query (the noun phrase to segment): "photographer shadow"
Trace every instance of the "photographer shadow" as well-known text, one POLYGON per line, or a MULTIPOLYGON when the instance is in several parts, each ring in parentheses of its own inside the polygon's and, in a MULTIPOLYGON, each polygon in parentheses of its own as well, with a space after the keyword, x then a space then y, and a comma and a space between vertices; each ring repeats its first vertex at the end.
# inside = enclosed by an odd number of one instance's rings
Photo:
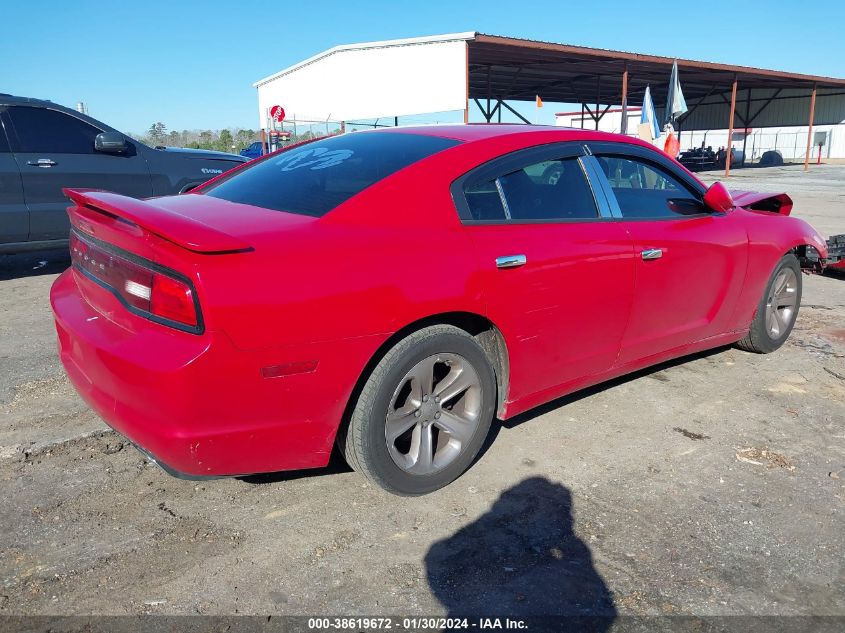
POLYGON ((616 615, 612 594, 594 567, 590 550, 573 532, 572 497, 568 489, 543 477, 532 477, 505 491, 486 514, 448 538, 433 544, 425 558, 428 582, 433 593, 448 610, 450 617, 479 616, 488 617, 535 618, 571 616, 592 631, 607 631, 616 615))

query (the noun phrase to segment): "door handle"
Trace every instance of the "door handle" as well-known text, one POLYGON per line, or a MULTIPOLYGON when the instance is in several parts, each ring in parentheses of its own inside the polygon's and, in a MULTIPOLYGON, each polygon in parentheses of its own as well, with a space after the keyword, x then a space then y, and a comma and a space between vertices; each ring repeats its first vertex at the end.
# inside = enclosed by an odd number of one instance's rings
POLYGON ((527 260, 525 255, 519 254, 521 255, 513 255, 497 257, 495 261, 496 263, 496 267, 501 269, 508 268, 513 268, 522 266, 526 264, 527 260))
POLYGON ((657 248, 651 249, 644 249, 641 253, 642 260, 646 261, 660 259, 663 255, 663 249, 657 248))
POLYGON ((33 166, 41 167, 44 168, 48 168, 56 165, 57 163, 51 159, 46 159, 42 158, 42 159, 28 161, 27 164, 33 166))

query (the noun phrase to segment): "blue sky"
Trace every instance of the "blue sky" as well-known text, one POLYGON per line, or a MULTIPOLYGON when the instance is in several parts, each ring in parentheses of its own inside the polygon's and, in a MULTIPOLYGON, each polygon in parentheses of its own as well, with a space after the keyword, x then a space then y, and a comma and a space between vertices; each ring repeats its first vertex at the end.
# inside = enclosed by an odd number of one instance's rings
MULTIPOLYGON (((704 2, 583 2, 516 0, 400 2, 299 2, 145 0, 141 3, 95 0, 5 2, 0 50, 0 92, 44 98, 70 106, 84 99, 91 115, 125 132, 143 132, 154 121, 163 121, 170 130, 257 126, 255 81, 336 44, 465 31, 472 31, 841 77, 845 77, 845 39, 835 33, 845 22, 845 1, 823 0, 811 3, 780 0, 769 2, 708 0, 704 2)), ((540 122, 552 122, 555 104, 546 104, 540 122)))

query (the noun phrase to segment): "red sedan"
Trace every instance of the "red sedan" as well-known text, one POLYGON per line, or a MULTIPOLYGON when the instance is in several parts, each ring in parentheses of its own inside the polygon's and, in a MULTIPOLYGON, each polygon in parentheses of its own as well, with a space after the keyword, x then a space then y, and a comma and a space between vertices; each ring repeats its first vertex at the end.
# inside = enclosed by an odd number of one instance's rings
POLYGON ((62 362, 76 389, 105 420, 173 474, 195 478, 325 466, 336 443, 352 467, 392 493, 411 495, 428 493, 456 479, 476 458, 494 417, 506 419, 571 392, 676 357, 731 343, 753 352, 771 352, 785 343, 800 306, 802 269, 822 266, 826 243, 808 223, 789 216, 792 204, 786 195, 741 193, 733 197, 718 183, 708 189, 682 166, 647 144, 624 137, 580 130, 504 125, 413 127, 353 133, 293 146, 222 175, 191 194, 140 201, 104 192, 70 191, 72 267, 56 280, 51 293, 62 362))

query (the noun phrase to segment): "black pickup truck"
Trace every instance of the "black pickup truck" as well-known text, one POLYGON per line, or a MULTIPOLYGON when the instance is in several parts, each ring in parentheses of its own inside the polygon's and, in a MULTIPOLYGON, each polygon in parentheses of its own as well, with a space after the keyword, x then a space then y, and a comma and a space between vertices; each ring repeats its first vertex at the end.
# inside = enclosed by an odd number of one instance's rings
POLYGON ((63 187, 103 189, 139 198, 184 193, 213 177, 246 161, 243 157, 222 152, 172 148, 151 148, 85 115, 51 102, 0 94, 0 254, 66 246, 70 225, 65 211, 69 203, 62 193, 63 187))

